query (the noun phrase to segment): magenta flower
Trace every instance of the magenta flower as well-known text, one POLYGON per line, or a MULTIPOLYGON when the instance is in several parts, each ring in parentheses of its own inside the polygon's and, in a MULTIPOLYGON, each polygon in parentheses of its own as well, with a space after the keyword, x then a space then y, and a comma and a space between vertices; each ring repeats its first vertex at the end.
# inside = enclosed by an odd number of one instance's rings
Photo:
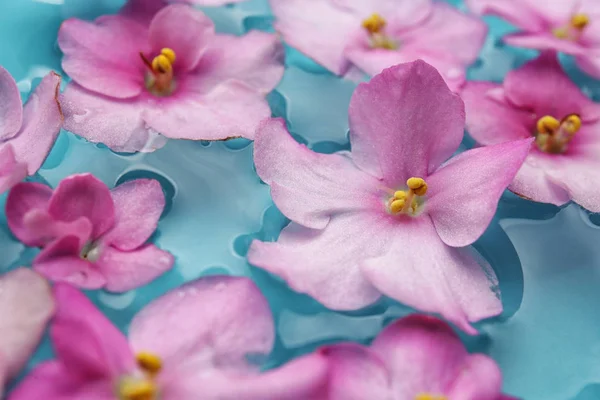
POLYGON ((600 2, 593 0, 562 0, 558 1, 536 0, 467 0, 470 9, 479 14, 488 14, 501 16, 517 27, 522 31, 505 36, 504 41, 510 45, 541 50, 555 50, 574 56, 580 68, 596 78, 600 78, 600 2))
POLYGON ((283 35, 284 40, 337 75, 344 75, 356 68, 374 76, 386 68, 398 64, 423 59, 438 69, 452 90, 456 90, 465 82, 465 68, 475 61, 484 42, 487 31, 486 25, 478 19, 464 14, 445 3, 428 0, 374 0, 368 1, 346 0, 269 0, 276 18, 275 29, 283 35))
POLYGON ((16 83, 7 70, 0 66, 0 194, 4 192, 27 176, 35 174, 44 162, 57 137, 63 122, 63 118, 60 106, 57 99, 61 80, 60 76, 53 72, 45 76, 42 81, 29 98, 25 106, 22 105, 20 93, 16 83))
POLYGON ((50 287, 44 278, 27 268, 19 268, 0 276, 0 398, 3 393, 3 388, 8 379, 15 377, 25 365, 34 351, 42 337, 47 323, 50 319, 54 311, 54 302, 50 287))
POLYGON ((54 281, 65 281, 77 286, 88 289, 105 288, 110 291, 121 292, 146 284, 173 267, 173 256, 151 244, 145 244, 155 230, 164 207, 165 201, 161 186, 157 181, 141 179, 124 183, 111 191, 106 185, 90 174, 81 174, 64 178, 54 191, 45 185, 37 183, 19 183, 9 193, 6 205, 7 222, 14 235, 25 244, 43 248, 33 262, 35 270, 54 281))
POLYGON ((76 289, 61 283, 54 288, 58 308, 50 332, 57 359, 39 365, 13 393, 11 400, 79 400, 83 399, 122 400, 189 400, 193 399, 218 400, 286 400, 315 398, 310 394, 322 388, 327 378, 327 362, 322 355, 316 354, 304 357, 274 371, 259 374, 257 366, 250 364, 248 356, 265 355, 270 352, 274 343, 274 327, 269 305, 256 287, 249 279, 220 276, 200 279, 178 288, 151 303, 133 318, 129 331, 129 340, 76 289))
POLYGON ((328 400, 357 400, 361 399, 412 400, 508 400, 513 398, 501 394, 501 371, 492 359, 482 354, 469 354, 456 334, 443 322, 431 317, 419 315, 411 315, 396 322, 384 329, 369 347, 351 343, 336 345, 321 349, 321 353, 327 356, 330 362, 330 374, 328 400))
POLYGON ((63 95, 63 105, 65 113, 65 128, 93 142, 100 142, 117 151, 131 152, 141 150, 157 132, 169 138, 200 140, 221 140, 239 136, 252 139, 259 122, 270 116, 270 110, 264 96, 276 86, 283 74, 282 47, 275 35, 257 31, 253 31, 242 37, 215 34, 213 22, 200 11, 185 5, 170 5, 160 10, 148 24, 141 22, 145 13, 134 5, 125 10, 125 15, 102 16, 92 23, 74 19, 64 21, 59 33, 59 45, 64 53, 63 68, 75 82, 68 85, 63 95))
POLYGON ((284 278, 293 289, 311 295, 328 307, 343 310, 357 309, 375 302, 382 293, 423 311, 440 313, 469 333, 476 332, 469 322, 499 314, 503 306, 496 292, 496 277, 488 264, 467 247, 483 233, 494 215, 499 198, 520 167, 532 142, 528 139, 464 152, 442 165, 457 149, 463 137, 464 107, 461 99, 450 91, 437 71, 422 60, 390 68, 357 88, 352 98, 349 111, 352 152, 332 155, 318 154, 295 142, 287 133, 283 121, 275 120, 264 123, 255 140, 255 162, 258 175, 270 186, 274 203, 293 222, 283 230, 277 243, 253 242, 248 255, 249 262, 284 278))
POLYGON ((521 196, 536 201, 561 205, 573 200, 591 211, 600 212, 600 178, 597 173, 600 168, 600 106, 587 98, 562 70, 554 53, 547 53, 508 74, 503 85, 486 82, 468 82, 462 94, 467 110, 467 128, 471 136, 482 145, 489 145, 531 137, 536 137, 536 145, 532 146, 526 160, 509 189, 521 196))

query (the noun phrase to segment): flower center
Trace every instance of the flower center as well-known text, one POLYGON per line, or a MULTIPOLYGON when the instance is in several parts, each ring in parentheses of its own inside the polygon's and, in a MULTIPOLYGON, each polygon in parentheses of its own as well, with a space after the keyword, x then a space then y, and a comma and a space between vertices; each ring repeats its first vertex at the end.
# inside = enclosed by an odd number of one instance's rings
POLYGON ((406 214, 414 216, 422 208, 423 202, 420 198, 426 194, 427 190, 427 185, 424 179, 413 177, 408 179, 406 183, 409 189, 405 190, 401 190, 394 192, 393 196, 388 200, 387 205, 389 212, 394 215, 406 214))
POLYGON ((590 22, 588 15, 581 13, 574 15, 567 24, 561 27, 554 29, 553 32, 554 36, 560 39, 569 40, 575 41, 579 39, 583 31, 590 22))
POLYGON ((374 48, 390 50, 396 50, 399 46, 398 42, 385 34, 386 20, 376 13, 375 13, 362 22, 362 27, 369 33, 371 47, 374 48))
POLYGON ((176 59, 176 54, 171 48, 163 48, 160 54, 153 58, 154 59, 150 62, 143 53, 140 53, 142 60, 148 69, 148 71, 145 76, 145 86, 151 93, 157 96, 168 96, 175 90, 175 82, 173 72, 173 65, 176 59))
POLYGON ((580 129, 582 124, 581 118, 576 114, 570 114, 561 121, 551 116, 545 116, 539 119, 537 123, 537 132, 535 133, 536 143, 540 150, 552 154, 559 154, 565 152, 569 143, 580 129))
POLYGON ((415 398, 415 400, 447 400, 447 397, 443 395, 435 395, 427 393, 419 393, 415 398))
POLYGON ((80 258, 89 261, 93 263, 97 261, 100 257, 100 247, 97 243, 91 242, 89 242, 85 244, 80 253, 80 258))
POLYGON ((141 352, 136 355, 136 361, 138 366, 142 372, 142 376, 132 377, 127 377, 121 380, 118 386, 118 396, 119 400, 158 400, 159 389, 154 379, 162 368, 162 360, 154 354, 145 352, 141 352))

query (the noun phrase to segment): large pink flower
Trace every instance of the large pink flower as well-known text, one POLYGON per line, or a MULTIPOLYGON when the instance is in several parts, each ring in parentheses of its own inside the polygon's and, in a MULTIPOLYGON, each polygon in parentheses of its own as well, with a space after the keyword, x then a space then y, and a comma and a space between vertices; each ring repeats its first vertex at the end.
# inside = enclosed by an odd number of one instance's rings
POLYGON ((502 17, 518 27, 522 31, 505 36, 504 41, 510 45, 543 50, 555 50, 575 56, 577 63, 583 70, 596 78, 600 78, 600 3, 596 0, 560 0, 556 1, 540 0, 466 0, 469 7, 478 14, 490 14, 502 17))
POLYGON ((480 144, 489 145, 536 136, 536 142, 509 189, 522 196, 536 201, 562 205, 571 200, 594 212, 600 212, 600 177, 597 172, 600 168, 600 105, 589 100, 563 71, 554 53, 548 52, 507 75, 503 85, 486 82, 469 82, 462 93, 467 109, 467 126, 469 134, 480 144))
POLYGON ((20 268, 0 276, 0 397, 2 397, 4 384, 11 378, 17 375, 26 363, 41 339, 46 326, 54 311, 54 303, 50 287, 45 279, 28 268, 20 268))
POLYGON ((436 67, 444 77, 451 89, 457 90, 465 80, 465 68, 475 61, 484 42, 487 31, 484 23, 476 18, 464 14, 445 3, 426 0, 270 0, 276 20, 275 27, 288 43, 338 75, 344 75, 356 67, 370 75, 377 74, 386 68, 397 64, 422 59, 436 67))
POLYGON ((47 186, 37 183, 19 183, 9 193, 6 205, 7 222, 14 235, 26 245, 43 248, 34 261, 34 269, 55 281, 66 281, 83 288, 94 289, 103 287, 111 291, 122 292, 146 284, 172 267, 174 262, 173 256, 151 244, 145 244, 155 230, 164 207, 165 201, 161 186, 157 181, 142 179, 124 183, 111 191, 106 185, 90 174, 72 175, 62 180, 54 191, 47 186))
POLYGON ((16 83, 7 70, 0 66, 0 194, 7 190, 28 175, 32 175, 37 172, 45 160, 55 141, 63 122, 63 118, 58 98, 61 77, 53 72, 46 75, 29 98, 25 106, 22 105, 20 93, 16 83))
POLYGON ((276 243, 253 242, 248 255, 251 263, 282 277, 297 291, 308 293, 330 308, 352 310, 374 303, 383 293, 423 311, 440 313, 470 333, 476 332, 469 322, 499 314, 503 308, 496 292, 496 277, 488 264, 467 247, 483 233, 494 215, 499 198, 522 164, 531 144, 529 139, 464 152, 442 165, 457 149, 463 137, 464 107, 461 99, 450 91, 437 71, 422 60, 390 68, 357 88, 349 106, 352 154, 318 154, 295 142, 287 133, 283 121, 273 120, 264 124, 257 134, 255 145, 255 162, 258 175, 271 186, 273 201, 292 222, 283 232, 276 243))
POLYGON ((302 400, 310 398, 327 383, 327 363, 324 356, 316 354, 301 358, 279 369, 262 374, 258 374, 258 366, 250 364, 248 356, 268 355, 274 343, 274 326, 269 306, 255 285, 247 278, 220 277, 203 278, 178 288, 151 303, 133 318, 129 331, 129 341, 80 292, 65 284, 56 285, 55 293, 58 308, 50 333, 58 360, 40 364, 11 395, 10 400, 42 399, 47 400, 136 400, 140 399, 183 400, 240 400, 244 399, 263 400, 302 400))
POLYGON ((390 400, 509 400, 513 398, 501 394, 501 371, 492 359, 482 354, 469 354, 464 347, 459 338, 448 325, 434 318, 420 315, 411 315, 400 320, 387 327, 374 341, 370 347, 350 343, 333 346, 321 349, 321 353, 327 356, 330 362, 330 374, 328 400, 362 400, 367 399, 390 400))
POLYGON ((264 96, 274 88, 283 74, 282 47, 275 35, 256 31, 241 37, 215 34, 213 22, 200 11, 185 5, 171 5, 161 9, 148 23, 143 22, 145 13, 134 5, 125 10, 123 15, 102 16, 92 23, 74 19, 64 21, 59 33, 59 45, 64 54, 62 66, 74 82, 68 85, 63 95, 63 104, 65 115, 65 128, 93 142, 102 142, 114 150, 129 152, 142 150, 156 132, 170 138, 200 140, 220 140, 240 136, 252 139, 259 122, 271 114, 264 96))

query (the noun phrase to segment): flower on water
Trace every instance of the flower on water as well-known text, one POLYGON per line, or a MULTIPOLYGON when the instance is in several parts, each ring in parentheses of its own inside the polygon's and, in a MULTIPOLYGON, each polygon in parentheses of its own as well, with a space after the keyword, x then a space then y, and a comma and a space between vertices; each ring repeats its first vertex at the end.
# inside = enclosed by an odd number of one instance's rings
POLYGON ((271 188, 271 194, 276 205, 292 222, 283 231, 276 243, 252 242, 248 256, 249 262, 284 278, 293 289, 310 294, 329 308, 349 310, 361 308, 375 302, 382 293, 423 311, 439 313, 470 333, 476 332, 469 322, 496 315, 503 310, 495 288, 497 280, 489 265, 469 247, 485 230, 493 217, 500 197, 521 166, 533 139, 528 139, 467 151, 444 163, 457 149, 463 137, 464 107, 462 100, 450 91, 436 69, 421 60, 387 69, 367 83, 360 84, 353 95, 349 109, 352 152, 327 155, 313 152, 291 139, 282 120, 271 120, 262 125, 255 140, 255 163, 258 174, 271 188))
POLYGON ((458 90, 465 80, 465 68, 475 61, 486 37, 487 29, 485 24, 478 19, 462 13, 445 3, 428 0, 350 0, 269 0, 276 18, 275 29, 282 34, 285 41, 334 73, 340 75, 352 74, 358 69, 374 76, 384 69, 397 64, 422 59, 436 67, 453 90, 458 90))
POLYGON ((420 315, 411 315, 395 322, 383 330, 369 347, 351 343, 330 346, 319 350, 330 362, 330 375, 327 399, 332 400, 376 399, 383 400, 511 400, 511 397, 501 394, 501 371, 492 359, 482 354, 469 354, 458 337, 446 323, 432 317, 420 315))
POLYGON ((505 19, 519 28, 520 32, 509 34, 503 38, 506 43, 514 46, 545 50, 554 50, 574 56, 580 68, 596 78, 600 78, 600 2, 593 0, 564 0, 558 1, 536 0, 467 0, 470 9, 477 14, 487 14, 496 15, 505 19))
POLYGON ((63 117, 58 99, 61 77, 53 72, 45 76, 29 98, 23 107, 20 92, 15 81, 5 68, 0 66, 0 194, 4 192, 27 176, 35 174, 44 162, 57 137, 63 122, 63 117))
POLYGON ((58 43, 64 54, 62 67, 73 80, 63 93, 62 102, 65 114, 65 128, 93 142, 102 142, 115 151, 131 152, 150 149, 146 147, 153 134, 159 133, 169 138, 200 140, 221 140, 239 136, 252 139, 259 122, 271 115, 265 97, 278 83, 283 73, 282 45, 274 34, 254 31, 240 37, 215 34, 213 22, 200 11, 182 4, 170 5, 153 14, 154 10, 147 10, 144 3, 136 2, 124 10, 122 15, 102 16, 92 23, 72 18, 64 22, 59 32, 58 43), (151 21, 144 17, 152 14, 151 21))
POLYGON ((55 288, 57 312, 49 331, 57 359, 38 365, 14 392, 10 400, 29 400, 33 399, 60 400, 100 399, 107 400, 282 400, 301 400, 313 398, 312 393, 323 386, 327 376, 327 362, 321 354, 315 354, 301 358, 276 370, 260 374, 257 366, 249 362, 249 356, 267 355, 274 345, 274 327, 269 305, 258 289, 249 279, 220 276, 214 276, 200 279, 177 288, 151 303, 135 316, 130 326, 128 339, 79 291, 66 284, 58 284, 55 288))
POLYGON ((173 256, 151 244, 145 244, 156 229, 165 204, 162 188, 158 181, 143 179, 127 182, 110 191, 106 185, 90 174, 78 174, 63 179, 54 191, 46 185, 35 183, 20 183, 14 186, 7 197, 6 210, 7 222, 14 235, 26 245, 43 248, 33 262, 35 270, 54 281, 65 281, 77 286, 88 289, 105 288, 110 291, 121 292, 146 284, 171 268, 174 262, 173 256))
POLYGON ((3 393, 3 388, 10 378, 15 377, 25 365, 36 348, 54 311, 54 302, 50 287, 45 279, 28 268, 19 268, 0 276, 0 398, 3 393))
POLYGON ((598 173, 600 166, 600 105, 588 99, 563 71, 554 52, 546 52, 536 59, 509 73, 503 85, 486 82, 468 82, 462 93, 467 112, 467 131, 481 145, 490 145, 535 136, 535 141, 526 160, 509 189, 521 196, 540 202, 562 205, 572 200, 594 212, 600 212, 600 177, 598 173))

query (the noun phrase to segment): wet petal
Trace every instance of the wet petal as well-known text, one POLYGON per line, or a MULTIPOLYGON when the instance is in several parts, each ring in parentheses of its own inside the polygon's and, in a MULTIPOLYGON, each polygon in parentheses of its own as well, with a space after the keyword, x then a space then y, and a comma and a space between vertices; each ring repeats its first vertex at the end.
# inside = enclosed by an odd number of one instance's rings
POLYGON ((0 194, 1 194, 8 190, 22 180, 27 176, 27 165, 24 163, 20 163, 16 160, 14 152, 10 144, 3 145, 5 146, 0 145, 0 194))
POLYGON ((50 199, 52 195, 52 189, 46 185, 38 183, 28 182, 24 182, 14 186, 7 197, 5 210, 8 225, 12 233, 22 242, 28 246, 33 247, 41 247, 47 243, 43 234, 42 235, 25 224, 25 219, 26 215, 34 210, 46 211, 50 199))
POLYGON ((0 141, 8 139, 14 136, 19 130, 21 126, 23 109, 19 90, 15 81, 7 70, 0 66, 0 141))

